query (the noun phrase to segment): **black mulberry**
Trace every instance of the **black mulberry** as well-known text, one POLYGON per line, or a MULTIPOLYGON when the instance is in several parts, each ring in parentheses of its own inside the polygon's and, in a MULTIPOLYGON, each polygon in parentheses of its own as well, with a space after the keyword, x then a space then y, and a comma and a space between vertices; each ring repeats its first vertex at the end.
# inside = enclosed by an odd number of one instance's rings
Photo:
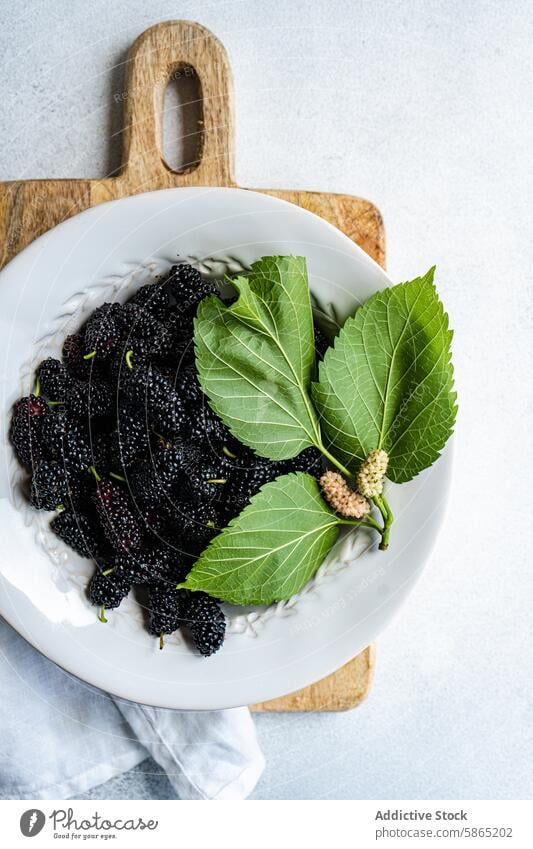
POLYGON ((218 525, 218 515, 214 506, 208 502, 184 502, 177 507, 176 511, 178 518, 181 536, 185 542, 189 540, 206 543, 212 538, 217 535, 220 529, 218 525))
POLYGON ((105 574, 107 570, 96 570, 89 584, 88 593, 91 603, 102 608, 101 619, 106 621, 103 615, 103 609, 112 609, 117 608, 128 593, 131 585, 120 576, 115 576, 113 572, 105 574))
POLYGON ((57 463, 44 460, 40 463, 34 471, 31 481, 30 492, 30 502, 36 509, 55 510, 58 505, 63 504, 69 499, 69 486, 67 477, 64 467, 57 463))
POLYGON ((58 360, 54 358, 46 358, 38 367, 36 373, 38 379, 39 379, 41 394, 51 400, 58 401, 64 401, 66 393, 68 378, 65 366, 58 360))
POLYGON ((149 445, 149 437, 145 421, 125 413, 118 418, 118 427, 111 435, 110 452, 111 468, 118 469, 128 468, 138 456, 142 456, 148 453, 149 445))
POLYGON ((108 480, 98 480, 96 487, 96 492, 94 496, 94 501, 101 525, 107 538, 113 547, 118 550, 130 551, 139 548, 142 542, 142 527, 138 516, 131 505, 127 496, 117 485, 108 480))
POLYGON ((92 453, 88 435, 78 422, 72 419, 65 409, 61 408, 59 411, 50 413, 43 422, 42 433, 42 442, 48 456, 61 462, 68 474, 86 471, 92 462, 92 453))
POLYGON ((172 267, 167 278, 169 287, 172 294, 176 300, 176 308, 180 313, 189 314, 196 311, 196 307, 201 300, 209 295, 214 294, 219 296, 219 291, 216 285, 212 281, 202 278, 198 270, 185 263, 181 263, 172 267))
POLYGON ((102 544, 100 531, 95 518, 82 512, 65 509, 57 514, 50 524, 51 530, 71 548, 83 557, 101 558, 104 548, 102 544))
POLYGON ((66 405, 75 417, 82 419, 89 419, 96 417, 109 416, 113 409, 113 396, 108 384, 102 380, 94 379, 86 382, 78 381, 72 383, 67 393, 66 400, 66 405))
POLYGON ((81 330, 79 333, 73 333, 64 340, 63 347, 63 361, 69 375, 80 380, 89 380, 94 366, 94 360, 84 360, 84 334, 81 330))
POLYGON ((123 334, 123 324, 122 307, 119 303, 105 303, 100 307, 96 309, 86 323, 84 339, 84 355, 88 357, 92 355, 101 358, 106 358, 111 354, 118 344, 123 334))
POLYGON ((198 409, 190 424, 189 437, 192 441, 201 445, 207 441, 224 444, 231 440, 231 433, 221 420, 208 404, 204 403, 200 409, 198 409))
POLYGON ((140 307, 146 310, 158 319, 164 319, 167 313, 169 300, 168 290, 165 282, 154 282, 143 286, 128 300, 128 304, 140 307))
POLYGON ((224 641, 226 628, 226 620, 218 601, 202 592, 186 592, 186 596, 180 600, 180 608, 181 624, 189 630, 196 648, 205 657, 210 656, 220 649, 224 641))
POLYGON ((149 629, 151 634, 162 638, 163 634, 168 634, 177 630, 180 625, 180 611, 181 601, 183 597, 183 591, 179 591, 170 586, 157 583, 149 587, 148 603, 150 618, 150 622, 149 629))
POLYGON ((10 427, 10 438, 18 458, 23 466, 30 468, 42 458, 42 432, 43 422, 50 410, 43 398, 34 395, 30 395, 21 399, 15 404, 10 427))
POLYGON ((323 359, 324 356, 331 343, 329 339, 321 329, 315 324, 314 331, 315 349, 316 355, 319 360, 323 359))
POLYGON ((167 583, 172 574, 175 583, 179 580, 183 580, 186 575, 186 571, 183 566, 176 566, 176 557, 170 548, 161 546, 151 550, 143 550, 132 553, 119 553, 115 560, 114 573, 133 584, 150 584, 157 580, 167 583))

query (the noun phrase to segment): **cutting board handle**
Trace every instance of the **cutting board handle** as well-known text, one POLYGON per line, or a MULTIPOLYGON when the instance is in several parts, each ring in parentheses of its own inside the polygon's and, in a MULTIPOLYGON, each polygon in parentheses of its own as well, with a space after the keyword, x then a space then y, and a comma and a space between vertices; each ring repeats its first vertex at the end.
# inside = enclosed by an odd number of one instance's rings
POLYGON ((234 185, 234 133, 231 71, 225 49, 212 33, 197 23, 188 21, 166 21, 151 27, 136 40, 128 54, 126 86, 124 94, 125 104, 123 167, 121 178, 132 192, 175 186, 234 185), (199 149, 199 164, 187 168, 179 172, 172 170, 165 161, 161 151, 164 95, 167 83, 180 72, 192 68, 197 75, 203 113, 203 124, 199 149))

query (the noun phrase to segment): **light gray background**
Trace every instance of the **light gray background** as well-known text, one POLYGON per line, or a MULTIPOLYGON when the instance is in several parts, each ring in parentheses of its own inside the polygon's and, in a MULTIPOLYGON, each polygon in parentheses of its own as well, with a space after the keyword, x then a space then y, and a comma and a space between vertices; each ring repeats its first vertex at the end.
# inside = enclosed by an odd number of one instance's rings
MULTIPOLYGON (((531 283, 532 119, 532 14, 527 2, 447 2, 370 0, 366 2, 205 1, 123 0, 70 0, 18 3, 1 1, 0 65, 3 79, 0 178, 102 176, 118 166, 120 108, 112 102, 122 83, 121 61, 134 38, 152 23, 169 18, 196 18, 223 39, 234 72, 237 128, 237 178, 242 185, 329 190, 358 194, 372 199, 383 212, 388 236, 388 268, 394 281, 411 278, 437 263, 439 288, 456 331, 454 353, 460 402, 454 485, 447 518, 430 565, 396 621, 379 640, 375 687, 366 704, 344 715, 258 716, 257 723, 268 766, 255 794, 256 798, 530 798, 533 791, 533 749, 531 689, 533 653, 531 499, 532 346, 533 302, 531 283)), ((88 795, 94 798, 171 798, 170 786, 150 761, 88 795)))

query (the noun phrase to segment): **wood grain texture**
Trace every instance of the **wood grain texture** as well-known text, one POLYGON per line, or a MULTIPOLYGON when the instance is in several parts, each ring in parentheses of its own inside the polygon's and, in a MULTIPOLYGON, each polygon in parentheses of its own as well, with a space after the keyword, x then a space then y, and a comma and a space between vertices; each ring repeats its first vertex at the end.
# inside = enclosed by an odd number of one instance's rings
MULTIPOLYGON (((0 268, 32 241, 54 226, 85 209, 106 201, 146 191, 183 186, 235 186, 233 103, 231 72, 225 49, 215 36, 197 23, 186 21, 169 21, 155 25, 137 39, 128 54, 124 95, 123 166, 118 176, 99 180, 83 179, 15 181, 0 183, 0 268), (203 114, 197 130, 198 163, 178 172, 168 166, 162 154, 162 120, 164 91, 170 78, 178 79, 181 74, 194 73, 198 79, 203 114)), ((257 189, 262 192, 296 204, 322 217, 344 232, 380 264, 385 265, 385 236, 380 212, 369 201, 348 195, 275 189, 257 189)), ((355 706, 369 693, 374 665, 374 650, 370 646, 356 658, 322 681, 289 696, 256 706, 254 710, 275 711, 343 710, 355 706)))
POLYGON ((375 648, 370 646, 334 673, 304 689, 280 698, 258 704, 252 707, 253 712, 296 712, 319 711, 341 711, 353 708, 366 698, 370 690, 373 678, 375 661, 375 648))

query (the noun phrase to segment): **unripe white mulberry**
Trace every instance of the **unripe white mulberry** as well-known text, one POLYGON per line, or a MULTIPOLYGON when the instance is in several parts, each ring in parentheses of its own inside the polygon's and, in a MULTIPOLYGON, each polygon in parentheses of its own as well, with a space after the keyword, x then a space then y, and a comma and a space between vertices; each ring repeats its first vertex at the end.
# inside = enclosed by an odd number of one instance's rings
POLYGON ((382 494, 384 479, 387 470, 389 457, 383 449, 372 450, 361 465, 357 478, 357 482, 360 492, 367 498, 373 498, 382 494))
POLYGON ((329 470, 320 477, 320 484, 325 498, 330 505, 338 513, 347 518, 361 519, 369 512, 370 506, 364 497, 358 492, 351 489, 345 479, 337 472, 329 470))

